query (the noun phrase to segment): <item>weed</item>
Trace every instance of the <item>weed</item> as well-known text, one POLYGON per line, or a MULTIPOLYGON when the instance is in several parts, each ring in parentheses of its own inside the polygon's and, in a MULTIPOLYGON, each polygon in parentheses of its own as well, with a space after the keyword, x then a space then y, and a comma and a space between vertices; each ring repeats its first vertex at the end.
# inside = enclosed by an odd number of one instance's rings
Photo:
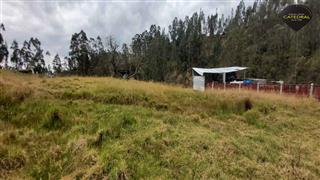
POLYGON ((53 109, 55 110, 49 112, 47 116, 48 116, 46 120, 44 121, 43 126, 45 128, 51 130, 55 130, 60 129, 66 126, 66 124, 62 117, 62 115, 57 109, 53 109))
POLYGON ((249 110, 251 111, 247 111, 244 115, 245 118, 247 123, 250 125, 252 125, 258 128, 262 128, 266 127, 265 123, 260 119, 260 114, 255 110, 249 110))
POLYGON ((119 125, 123 128, 127 128, 133 126, 135 124, 136 124, 137 121, 136 120, 132 115, 128 114, 124 114, 121 120, 121 125, 119 125))
POLYGON ((103 142, 108 138, 106 137, 110 134, 108 132, 104 131, 100 131, 97 136, 97 137, 91 144, 94 146, 101 146, 103 142))
POLYGON ((0 172, 16 170, 24 166, 25 165, 25 161, 26 161, 24 157, 22 156, 18 156, 16 157, 9 157, 0 159, 0 172))

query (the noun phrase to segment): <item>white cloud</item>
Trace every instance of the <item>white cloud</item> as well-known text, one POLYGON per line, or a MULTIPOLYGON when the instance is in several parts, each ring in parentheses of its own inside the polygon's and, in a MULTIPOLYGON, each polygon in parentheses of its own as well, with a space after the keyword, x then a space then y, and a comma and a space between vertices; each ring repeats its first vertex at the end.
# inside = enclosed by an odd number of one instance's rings
MULTIPOLYGON (((231 8, 235 8, 240 0, 214 0, 210 1, 206 0, 194 1, 196 0, 184 1, 142 1, 136 0, 130 1, 105 1, 101 0, 85 1, 70 1, 60 0, 56 1, 32 0, 30 1, 4 0, 2 10, 3 21, 6 27, 5 37, 9 45, 15 38, 20 44, 31 37, 36 37, 40 39, 44 49, 48 50, 53 54, 58 53, 64 56, 68 54, 69 42, 72 34, 83 29, 90 37, 113 35, 120 43, 130 43, 132 38, 135 34, 140 33, 149 28, 151 24, 156 24, 167 30, 174 17, 183 18, 188 15, 191 16, 193 12, 198 12, 200 9, 204 11, 206 15, 213 14, 217 11, 219 13, 230 14, 231 8)), ((252 3, 248 0, 246 4, 252 3)))

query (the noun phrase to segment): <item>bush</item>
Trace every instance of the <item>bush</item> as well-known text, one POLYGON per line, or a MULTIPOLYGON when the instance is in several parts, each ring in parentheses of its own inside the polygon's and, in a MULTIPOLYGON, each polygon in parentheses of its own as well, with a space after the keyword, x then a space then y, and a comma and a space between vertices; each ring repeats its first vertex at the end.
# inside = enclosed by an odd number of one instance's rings
POLYGON ((253 105, 250 99, 248 98, 247 97, 244 101, 244 110, 247 111, 252 109, 253 105))

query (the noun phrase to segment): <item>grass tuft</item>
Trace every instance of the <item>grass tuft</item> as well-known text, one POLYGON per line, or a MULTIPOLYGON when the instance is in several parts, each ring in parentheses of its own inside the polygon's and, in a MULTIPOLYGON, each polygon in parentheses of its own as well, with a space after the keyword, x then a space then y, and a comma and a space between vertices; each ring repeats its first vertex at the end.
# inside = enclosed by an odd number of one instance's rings
POLYGON ((43 127, 50 130, 55 130, 60 129, 66 126, 65 120, 63 120, 62 114, 56 109, 55 109, 51 111, 47 114, 47 117, 43 124, 43 127))

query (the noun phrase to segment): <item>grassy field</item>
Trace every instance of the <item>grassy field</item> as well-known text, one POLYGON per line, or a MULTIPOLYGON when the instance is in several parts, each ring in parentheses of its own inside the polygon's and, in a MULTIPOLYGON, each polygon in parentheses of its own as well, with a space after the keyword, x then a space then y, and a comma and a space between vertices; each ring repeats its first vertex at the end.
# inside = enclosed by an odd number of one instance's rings
POLYGON ((0 70, 0 179, 152 179, 320 179, 320 103, 313 100, 251 92, 223 91, 214 91, 202 93, 186 88, 155 83, 107 78, 81 77, 66 77, 48 78, 29 75, 23 75, 0 70))

